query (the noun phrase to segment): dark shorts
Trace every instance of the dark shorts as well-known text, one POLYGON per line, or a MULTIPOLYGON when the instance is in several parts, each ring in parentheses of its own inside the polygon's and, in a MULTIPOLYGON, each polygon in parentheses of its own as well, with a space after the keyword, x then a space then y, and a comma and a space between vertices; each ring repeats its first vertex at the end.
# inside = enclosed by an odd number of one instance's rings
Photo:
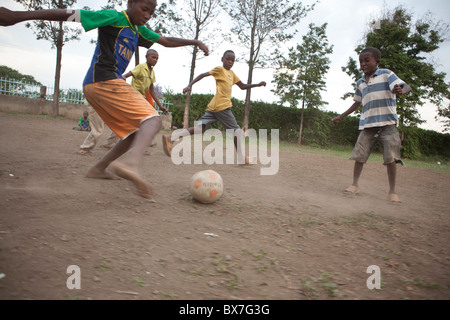
POLYGON ((400 153, 401 149, 401 142, 396 125, 389 125, 382 127, 368 128, 361 131, 353 151, 351 155, 350 159, 362 163, 366 163, 374 147, 378 142, 382 143, 383 149, 383 159, 385 165, 395 162, 401 162, 401 157, 400 153))
POLYGON ((226 109, 218 112, 214 112, 206 111, 204 115, 197 121, 197 125, 205 125, 206 127, 207 128, 214 123, 218 121, 221 123, 225 130, 226 129, 232 129, 236 130, 240 129, 240 127, 237 123, 235 118, 231 110, 231 107, 226 109))

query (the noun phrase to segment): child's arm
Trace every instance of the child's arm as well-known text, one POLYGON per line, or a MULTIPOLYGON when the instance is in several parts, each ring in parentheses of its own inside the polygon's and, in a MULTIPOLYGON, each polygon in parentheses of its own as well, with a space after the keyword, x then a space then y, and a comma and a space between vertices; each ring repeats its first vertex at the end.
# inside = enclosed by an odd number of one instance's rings
POLYGON ((348 115, 352 113, 356 110, 361 106, 361 102, 354 102, 352 106, 346 111, 340 115, 332 119, 332 121, 334 124, 338 124, 342 119, 343 118, 348 115))
POLYGON ((52 9, 29 11, 14 11, 1 7, 0 10, 0 26, 10 26, 24 21, 33 20, 39 20, 62 21, 66 21, 75 14, 76 10, 70 9, 52 9))
POLYGON ((411 87, 409 85, 405 84, 404 84, 400 86, 399 85, 395 85, 393 91, 394 94, 399 95, 403 95, 409 93, 411 91, 411 87))
POLYGON ((162 105, 154 90, 154 88, 153 83, 152 83, 149 88, 149 91, 153 99, 161 110, 163 111, 163 114, 167 114, 168 112, 168 110, 164 107, 162 105))
POLYGON ((128 73, 122 75, 123 80, 124 79, 126 79, 131 76, 132 76, 132 74, 130 70, 128 73))
POLYGON ((191 45, 198 46, 204 53, 207 57, 209 54, 209 50, 205 44, 198 40, 193 40, 178 38, 172 37, 168 37, 160 36, 160 37, 157 42, 158 43, 166 47, 176 47, 187 46, 191 45))
POLYGON ((266 86, 266 82, 264 81, 261 82, 257 84, 245 84, 241 82, 243 81, 240 81, 236 83, 240 89, 244 90, 256 87, 265 86, 266 86))
POLYGON ((189 83, 187 87, 183 89, 183 93, 187 93, 187 92, 191 91, 192 85, 204 78, 212 75, 208 72, 206 72, 201 74, 192 80, 191 83, 189 83))

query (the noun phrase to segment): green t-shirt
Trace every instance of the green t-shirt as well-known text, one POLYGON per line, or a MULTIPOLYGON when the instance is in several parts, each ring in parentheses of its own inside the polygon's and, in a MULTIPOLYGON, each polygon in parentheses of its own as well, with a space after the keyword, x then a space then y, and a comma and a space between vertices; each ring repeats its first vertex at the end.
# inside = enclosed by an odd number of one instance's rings
POLYGON ((79 10, 81 22, 85 31, 89 31, 98 28, 98 37, 97 44, 91 64, 84 81, 83 85, 106 80, 121 78, 138 46, 149 48, 159 40, 160 35, 143 26, 138 26, 132 25, 126 12, 124 11, 120 12, 113 10, 103 10, 97 11, 79 10))

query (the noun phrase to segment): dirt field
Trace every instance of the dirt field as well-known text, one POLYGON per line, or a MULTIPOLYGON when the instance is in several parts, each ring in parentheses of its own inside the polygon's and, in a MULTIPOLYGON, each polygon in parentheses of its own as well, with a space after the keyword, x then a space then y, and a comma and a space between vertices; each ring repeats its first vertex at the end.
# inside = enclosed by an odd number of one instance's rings
POLYGON ((279 173, 273 176, 260 176, 260 164, 249 167, 234 165, 175 165, 164 155, 159 136, 157 146, 149 149, 142 172, 155 189, 157 203, 135 196, 133 187, 125 180, 97 180, 85 178, 84 173, 106 152, 97 147, 90 157, 75 153, 87 134, 71 130, 77 121, 0 113, 0 300, 42 299, 127 300, 279 299, 283 300, 382 299, 450 299, 450 174, 448 170, 423 169, 407 165, 398 169, 397 191, 403 202, 399 207, 387 202, 387 174, 380 161, 370 161, 365 168, 360 181, 361 195, 347 196, 341 192, 351 181, 353 162, 340 155, 286 146, 281 148, 279 173), (222 176, 225 186, 223 197, 214 204, 204 205, 192 200, 188 191, 189 180, 196 171, 212 168, 222 176), (81 273, 81 289, 67 289, 68 269, 72 264, 78 266, 81 273), (368 289, 366 282, 371 275, 366 270, 371 265, 379 266, 381 275, 381 289, 368 289))

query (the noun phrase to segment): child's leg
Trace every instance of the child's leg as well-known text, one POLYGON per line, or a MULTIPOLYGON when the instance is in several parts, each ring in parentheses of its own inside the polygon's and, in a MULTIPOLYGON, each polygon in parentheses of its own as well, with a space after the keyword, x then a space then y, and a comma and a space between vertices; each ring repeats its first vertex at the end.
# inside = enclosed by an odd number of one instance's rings
POLYGON ((389 189, 389 194, 395 194, 396 175, 396 163, 395 161, 385 166, 387 167, 387 171, 389 183, 390 191, 389 189))
POLYGON ((103 179, 115 179, 115 176, 108 172, 106 169, 112 162, 128 151, 134 138, 135 134, 134 134, 123 140, 119 140, 110 151, 107 152, 94 166, 90 168, 86 174, 86 177, 90 178, 103 179))
MULTIPOLYGON (((206 130, 206 128, 217 121, 216 117, 215 117, 214 113, 207 111, 206 112, 206 113, 197 121, 201 123, 201 125, 202 135, 206 130)), ((171 157, 171 153, 173 145, 172 135, 163 135, 162 137, 163 149, 164 151, 167 156, 171 157)), ((179 138, 192 135, 195 134, 196 128, 197 127, 190 127, 180 134, 178 137, 179 138)))
POLYGON ((396 192, 396 176, 397 162, 402 163, 401 158, 401 142, 396 125, 390 125, 383 127, 380 137, 383 144, 383 154, 384 164, 386 165, 389 184, 389 198, 391 203, 396 204, 401 203, 396 192))
POLYGON ((355 160, 354 168, 353 173, 353 184, 343 191, 346 193, 351 194, 356 194, 359 192, 358 187, 359 179, 361 175, 364 165, 367 161, 375 144, 378 143, 374 136, 378 129, 372 128, 368 129, 361 130, 354 148, 350 157, 351 160, 355 160))
POLYGON ((352 185, 358 188, 358 185, 359 179, 361 175, 363 168, 364 164, 356 161, 355 162, 353 174, 353 181, 352 185))
POLYGON ((105 170, 113 161, 129 151, 125 159, 114 166, 114 172, 119 176, 129 180, 134 183, 138 190, 138 195, 148 198, 152 197, 150 186, 138 175, 138 168, 142 162, 144 149, 147 147, 161 127, 161 121, 156 110, 152 108, 142 95, 124 81, 119 79, 112 80, 86 85, 83 89, 87 100, 97 112, 108 127, 114 131, 121 140, 92 168, 91 168, 86 176, 96 178, 110 178, 112 175, 105 170))
MULTIPOLYGON (((145 198, 153 199, 153 193, 151 187, 146 181, 142 179, 138 171, 143 159, 144 150, 154 138, 157 133, 161 128, 162 123, 160 117, 154 117, 143 121, 138 132, 135 134, 128 152, 125 159, 123 161, 114 163, 113 168, 114 173, 123 178, 132 182, 135 186, 139 195, 145 198)), ((112 152, 118 144, 111 150, 112 152)))
POLYGON ((145 149, 150 143, 161 128, 162 124, 160 117, 153 117, 144 121, 143 121, 138 131, 134 135, 134 137, 128 153, 125 159, 121 162, 125 165, 130 169, 137 172, 138 169, 142 162, 144 151, 145 149))

